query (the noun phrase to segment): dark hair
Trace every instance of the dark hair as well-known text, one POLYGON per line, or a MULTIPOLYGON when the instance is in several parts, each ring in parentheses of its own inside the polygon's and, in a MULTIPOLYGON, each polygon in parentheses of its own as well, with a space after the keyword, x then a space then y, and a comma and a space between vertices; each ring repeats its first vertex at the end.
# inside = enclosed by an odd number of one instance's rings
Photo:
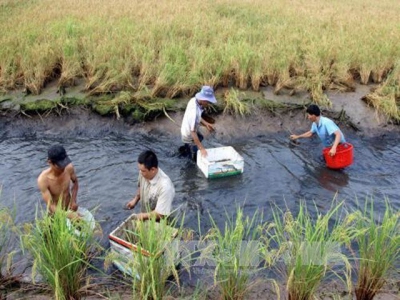
POLYGON ((142 164, 149 170, 154 167, 157 168, 158 168, 158 160, 156 155, 153 151, 149 150, 146 150, 141 153, 138 158, 138 163, 141 164, 142 164))
POLYGON ((320 116, 320 110, 318 106, 314 104, 310 104, 312 105, 309 105, 306 111, 307 113, 311 115, 320 116))

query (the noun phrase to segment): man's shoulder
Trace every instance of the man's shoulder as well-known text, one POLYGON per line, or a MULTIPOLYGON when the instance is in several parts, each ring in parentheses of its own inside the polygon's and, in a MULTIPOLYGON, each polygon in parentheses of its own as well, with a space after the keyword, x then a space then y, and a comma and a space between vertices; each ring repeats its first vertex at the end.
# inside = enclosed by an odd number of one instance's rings
POLYGON ((50 168, 43 170, 39 175, 37 179, 37 181, 39 185, 43 185, 46 184, 47 180, 47 177, 50 170, 50 168))
POLYGON ((158 170, 159 172, 159 180, 160 184, 165 185, 169 185, 173 186, 173 184, 170 178, 163 170, 159 168, 158 170))
POLYGON ((74 167, 72 163, 70 163, 64 168, 69 172, 67 173, 71 173, 70 174, 75 172, 75 171, 74 167))
POLYGON ((194 97, 192 98, 188 101, 187 108, 191 109, 196 108, 196 98, 194 97))
POLYGON ((329 123, 333 122, 330 118, 323 116, 320 117, 320 118, 323 123, 329 123))
POLYGON ((167 179, 170 180, 169 176, 160 168, 158 168, 160 179, 165 180, 167 179))
POLYGON ((322 123, 323 124, 326 126, 333 126, 337 127, 337 124, 331 119, 327 117, 321 117, 322 123))

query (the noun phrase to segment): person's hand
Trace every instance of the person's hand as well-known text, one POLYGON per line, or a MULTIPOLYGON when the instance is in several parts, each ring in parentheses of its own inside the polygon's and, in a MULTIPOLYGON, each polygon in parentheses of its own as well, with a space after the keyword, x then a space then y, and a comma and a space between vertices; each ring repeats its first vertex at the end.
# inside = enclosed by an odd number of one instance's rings
POLYGON ((126 204, 126 209, 132 210, 130 209, 132 209, 136 206, 137 202, 137 197, 136 195, 133 199, 126 204))
POLYGON ((291 136, 290 134, 290 139, 293 140, 299 139, 298 138, 298 136, 293 134, 291 136))
POLYGON ((71 203, 69 208, 73 211, 75 211, 76 212, 78 208, 78 205, 75 203, 71 203))
POLYGON ((67 219, 68 217, 71 221, 76 222, 80 220, 81 218, 81 217, 77 212, 73 211, 69 211, 67 214, 67 219))
POLYGON ((336 153, 336 147, 333 146, 333 148, 332 146, 329 152, 329 154, 332 158, 336 153))
POLYGON ((215 127, 211 124, 210 123, 206 123, 205 125, 208 131, 211 132, 215 131, 215 127))
POLYGON ((200 150, 202 157, 206 157, 208 154, 205 148, 203 148, 200 150))

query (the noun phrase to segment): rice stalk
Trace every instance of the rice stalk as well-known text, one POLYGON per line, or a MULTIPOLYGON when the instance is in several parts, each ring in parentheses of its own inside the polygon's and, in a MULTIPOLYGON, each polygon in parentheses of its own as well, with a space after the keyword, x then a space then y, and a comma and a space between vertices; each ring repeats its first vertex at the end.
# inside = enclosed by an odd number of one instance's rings
MULTIPOLYGON (((172 276, 179 287, 179 277, 175 266, 187 258, 180 257, 177 249, 181 230, 176 229, 168 225, 166 219, 162 219, 158 223, 154 218, 146 221, 131 221, 125 229, 124 239, 134 245, 131 252, 131 256, 128 260, 126 265, 131 278, 133 292, 134 298, 145 299, 162 299, 166 292, 166 286, 168 279, 172 276)), ((112 256, 111 259, 118 260, 122 259, 125 260, 128 258, 121 258, 117 256, 112 256)))
POLYGON ((36 217, 35 224, 29 224, 25 225, 21 238, 23 247, 32 254, 34 261, 34 266, 32 270, 32 278, 35 278, 37 272, 42 276, 53 292, 54 298, 59 300, 76 299, 82 299, 84 287, 89 284, 89 278, 87 272, 90 267, 90 263, 99 247, 95 242, 94 237, 94 232, 82 221, 75 221, 75 225, 70 227, 67 224, 67 212, 63 210, 59 207, 54 214, 50 215, 44 214, 42 218, 36 217), (75 234, 75 226, 79 226, 80 235, 75 234))
POLYGON ((372 300, 375 296, 382 288, 385 283, 391 276, 391 271, 396 271, 396 264, 398 267, 400 256, 400 224, 399 215, 390 204, 387 199, 385 203, 385 210, 383 215, 378 215, 374 208, 374 204, 372 199, 365 201, 364 208, 360 215, 356 223, 356 227, 359 233, 356 237, 356 242, 358 247, 359 257, 357 272, 358 277, 355 289, 356 300, 372 300))
MULTIPOLYGON (((11 250, 12 243, 15 239, 15 232, 14 215, 8 208, 4 207, 0 207, 0 286, 6 286, 13 283, 17 280, 17 276, 13 275, 13 257, 16 252, 11 250)), ((0 196, 1 194, 1 185, 0 187, 0 196)))
POLYGON ((246 115, 250 113, 250 109, 249 104, 244 101, 240 99, 240 93, 238 90, 234 89, 230 89, 224 93, 224 102, 225 106, 224 109, 224 113, 230 113, 236 115, 242 116, 246 115))
POLYGON ((364 99, 368 104, 372 106, 378 111, 383 113, 396 122, 400 122, 400 61, 398 61, 393 69, 389 74, 387 78, 376 90, 369 94, 364 97, 364 99))
POLYGON ((280 271, 285 276, 287 293, 288 299, 295 300, 299 299, 304 300, 313 299, 315 292, 327 274, 331 273, 336 276, 341 280, 341 272, 345 278, 346 284, 350 289, 351 283, 350 276, 351 266, 346 256, 342 254, 340 248, 342 244, 350 242, 354 232, 350 226, 353 221, 353 216, 349 215, 345 219, 341 219, 339 212, 342 202, 332 207, 326 214, 322 215, 318 210, 315 217, 309 213, 304 202, 301 202, 297 216, 295 218, 290 211, 284 212, 277 208, 273 209, 273 223, 267 226, 266 233, 278 248, 265 250, 267 263, 274 263, 279 267, 278 262, 283 262, 284 266, 280 271), (336 271, 336 267, 342 263, 344 266, 344 270, 336 271))
POLYGON ((1 2, 0 17, 0 89, 6 91, 17 88, 23 88, 32 93, 40 93, 49 81, 55 80, 60 87, 73 85, 75 80, 84 78, 87 91, 91 94, 118 92, 123 90, 134 91, 148 88, 157 96, 174 97, 203 85, 259 89, 264 85, 273 85, 277 94, 287 88, 294 92, 304 89, 302 78, 308 78, 308 91, 315 102, 328 104, 322 92, 330 88, 346 90, 347 85, 354 89, 354 81, 384 83, 395 65, 400 53, 398 18, 399 4, 391 0, 359 2, 308 2, 300 1, 289 4, 274 0, 267 5, 261 0, 243 2, 222 0, 211 2, 196 0, 188 0, 175 4, 150 1, 138 6, 135 2, 127 3, 121 0, 106 2, 95 0, 86 1, 83 5, 76 0, 66 0, 56 4, 49 0, 38 0, 25 3, 6 1, 1 2), (322 78, 312 78, 321 73, 322 78))
POLYGON ((261 222, 261 215, 257 212, 251 217, 244 216, 242 208, 237 207, 235 219, 228 218, 223 231, 219 229, 212 217, 210 216, 212 227, 206 236, 205 241, 214 247, 209 257, 215 266, 214 275, 214 281, 216 285, 220 287, 222 294, 221 299, 245 299, 248 291, 252 285, 253 277, 259 272, 260 244, 258 240, 259 235, 258 228, 261 222))

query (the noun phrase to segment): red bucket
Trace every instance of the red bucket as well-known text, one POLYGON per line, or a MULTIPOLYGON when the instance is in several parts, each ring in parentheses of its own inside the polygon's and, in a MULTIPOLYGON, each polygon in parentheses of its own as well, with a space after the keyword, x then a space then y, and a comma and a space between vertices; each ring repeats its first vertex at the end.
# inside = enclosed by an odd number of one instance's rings
POLYGON ((327 167, 333 169, 339 169, 344 168, 351 165, 353 162, 353 145, 349 143, 338 144, 336 153, 334 156, 330 156, 329 153, 331 147, 327 147, 323 149, 323 155, 325 159, 327 167))

